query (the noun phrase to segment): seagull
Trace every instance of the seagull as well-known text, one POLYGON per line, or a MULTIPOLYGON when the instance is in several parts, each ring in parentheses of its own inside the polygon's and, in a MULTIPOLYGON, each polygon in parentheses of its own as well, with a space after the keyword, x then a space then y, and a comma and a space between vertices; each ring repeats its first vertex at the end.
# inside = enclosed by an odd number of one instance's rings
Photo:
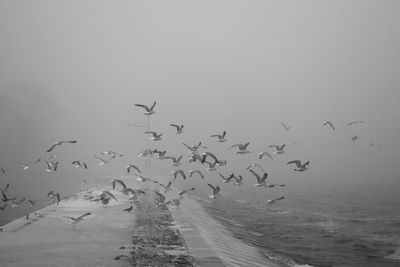
POLYGON ((178 174, 180 174, 183 178, 184 179, 186 180, 186 176, 183 170, 177 170, 170 172, 174 175, 174 179, 176 179, 178 174))
POLYGON ((261 169, 260 170, 264 173, 265 172, 262 166, 257 163, 254 163, 250 165, 247 167, 247 171, 248 170, 253 167, 257 167, 261 169))
POLYGON ((234 176, 235 180, 235 182, 233 182, 233 186, 234 185, 238 186, 243 184, 243 177, 242 175, 238 175, 238 177, 234 176))
POLYGON ((209 187, 212 188, 213 192, 210 196, 209 194, 209 198, 215 199, 219 195, 220 189, 219 185, 218 187, 217 185, 216 187, 211 184, 208 184, 209 187))
POLYGON ((166 151, 166 150, 161 151, 157 149, 156 149, 151 152, 154 154, 158 154, 158 159, 163 159, 165 157, 166 151))
POLYGON ((193 187, 191 188, 182 190, 179 194, 181 196, 188 192, 189 191, 195 190, 195 188, 193 187))
POLYGON ((172 183, 170 180, 167 185, 160 184, 164 189, 164 194, 171 190, 171 187, 172 183))
POLYGON ((124 155, 111 151, 104 151, 100 153, 103 155, 115 155, 121 157, 125 156, 124 155))
POLYGON ((30 165, 23 163, 18 163, 22 168, 24 170, 28 170, 30 167, 30 165))
POLYGON ((89 216, 87 215, 91 215, 91 212, 88 212, 78 217, 74 217, 64 216, 62 217, 72 220, 72 227, 75 228, 75 225, 84 219, 84 217, 89 216))
POLYGON ((266 155, 267 156, 272 160, 274 160, 270 153, 266 151, 262 152, 258 154, 259 159, 260 159, 264 158, 262 157, 266 155))
POLYGON ((205 162, 207 157, 211 157, 215 162, 221 162, 218 159, 213 153, 209 152, 203 152, 205 153, 201 153, 200 156, 202 157, 201 162, 202 163, 204 163, 205 162))
POLYGON ((0 199, 4 202, 11 201, 11 200, 15 200, 16 198, 17 197, 12 198, 8 198, 8 197, 5 193, 4 191, 0 192, 2 193, 2 199, 0 199))
POLYGON ((300 160, 295 160, 287 162, 287 164, 296 164, 297 166, 298 167, 294 169, 294 171, 298 171, 302 172, 308 169, 308 164, 309 166, 310 161, 308 161, 303 164, 302 165, 300 160))
POLYGON ((355 141, 360 138, 357 136, 353 136, 351 139, 351 141, 355 141))
POLYGON ((214 134, 210 136, 213 137, 217 137, 217 141, 220 142, 224 142, 228 141, 226 139, 226 131, 222 131, 224 132, 220 135, 218 134, 214 134))
POLYGON ((365 121, 361 120, 357 120, 359 121, 352 121, 347 124, 347 126, 349 126, 359 123, 365 123, 365 121))
POLYGON ((75 168, 82 168, 82 167, 86 169, 87 171, 87 164, 85 162, 77 161, 73 161, 72 163, 75 168))
POLYGON ((247 148, 250 143, 248 142, 244 144, 237 144, 233 145, 228 149, 231 149, 235 147, 238 147, 239 151, 236 152, 236 154, 246 154, 251 152, 247 150, 247 148))
POLYGON ((166 156, 168 157, 164 157, 161 159, 171 159, 173 162, 173 166, 179 166, 183 163, 180 162, 183 156, 182 155, 178 157, 166 156))
POLYGON ((222 178, 222 182, 224 183, 228 183, 234 179, 235 177, 236 176, 232 173, 229 177, 225 177, 222 173, 219 172, 220 177, 222 178))
POLYGON ((153 104, 149 109, 149 107, 143 104, 135 104, 135 106, 141 107, 145 109, 146 111, 147 112, 143 114, 146 115, 151 115, 155 113, 154 108, 156 104, 156 102, 155 100, 153 104))
POLYGON ((286 152, 283 150, 285 146, 285 144, 281 145, 283 146, 273 145, 268 146, 271 148, 273 147, 277 150, 273 153, 278 154, 282 154, 286 152))
MULTIPOLYGON (((112 198, 114 199, 118 202, 117 198, 111 193, 109 191, 105 190, 105 192, 104 190, 100 196, 101 201, 103 199, 108 199, 106 198, 110 199, 112 198)), ((108 205, 108 200, 107 203, 108 205)))
POLYGON ((74 140, 70 141, 58 141, 53 144, 47 151, 47 152, 51 152, 55 147, 64 143, 70 143, 72 144, 77 143, 77 140, 74 140))
POLYGON ((191 152, 195 152, 200 148, 207 148, 206 146, 202 146, 202 142, 199 142, 198 145, 196 145, 190 146, 184 143, 183 143, 191 152))
POLYGON ((129 206, 131 207, 121 210, 124 211, 131 212, 133 208, 133 205, 129 206))
POLYGON ((204 175, 202 174, 200 170, 189 170, 189 172, 188 172, 190 176, 191 179, 193 177, 191 176, 195 173, 198 173, 196 174, 200 175, 201 178, 204 179, 204 175))
POLYGON ((5 168, 2 168, 0 169, 2 174, 5 174, 7 172, 3 169, 5 168))
POLYGON ((258 174, 252 170, 250 168, 249 171, 256 177, 257 181, 257 183, 252 186, 262 187, 260 186, 266 186, 267 184, 266 185, 266 180, 268 176, 269 175, 265 172, 264 172, 262 177, 258 174))
POLYGON ((116 183, 118 183, 125 189, 127 188, 125 184, 122 180, 118 179, 114 179, 110 182, 112 182, 112 186, 114 190, 115 188, 116 183))
POLYGON ((285 198, 286 197, 282 196, 274 199, 268 200, 265 202, 268 204, 274 204, 276 201, 281 200, 285 198))
POLYGON ((114 154, 112 157, 108 159, 104 159, 100 157, 96 156, 93 157, 97 159, 101 161, 98 163, 101 167, 102 166, 108 163, 108 162, 116 157, 114 154))
POLYGON ((280 124, 282 125, 285 131, 288 131, 291 127, 292 126, 288 126, 282 122, 280 124))
POLYGON ((56 171, 57 167, 59 162, 50 162, 46 160, 46 166, 47 164, 46 172, 49 172, 56 171))
POLYGON ((199 154, 198 155, 195 151, 193 154, 192 152, 189 156, 189 163, 194 162, 196 162, 198 159, 201 163, 203 161, 203 157, 199 154))
POLYGON ((183 129, 184 125, 171 124, 169 125, 175 127, 177 131, 176 134, 180 134, 183 133, 183 129))
POLYGON ((137 172, 141 173, 141 170, 136 166, 132 164, 127 164, 125 167, 125 168, 127 171, 127 173, 131 173, 130 172, 132 168, 136 170, 137 172))
POLYGON ((217 162, 216 161, 213 163, 207 162, 209 161, 204 161, 205 164, 206 162, 209 166, 209 167, 205 169, 208 171, 214 171, 216 170, 216 166, 217 162))
POLYGON ((143 151, 136 157, 144 157, 151 156, 153 155, 153 151, 151 149, 147 149, 143 151))
POLYGON ((36 202, 36 201, 28 199, 28 200, 30 207, 32 207, 33 208, 36 202))
POLYGON ((325 121, 324 123, 323 121, 323 125, 329 125, 334 131, 335 129, 335 128, 333 124, 329 121, 325 121))
POLYGON ((161 140, 161 135, 162 137, 163 133, 157 134, 157 132, 151 131, 147 131, 143 133, 148 134, 152 134, 152 137, 149 138, 150 140, 157 141, 161 140))

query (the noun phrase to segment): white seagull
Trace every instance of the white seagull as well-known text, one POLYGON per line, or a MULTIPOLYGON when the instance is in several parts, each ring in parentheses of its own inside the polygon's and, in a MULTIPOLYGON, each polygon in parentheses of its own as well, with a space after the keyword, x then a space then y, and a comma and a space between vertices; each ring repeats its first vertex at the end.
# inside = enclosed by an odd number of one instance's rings
POLYGON ((73 228, 75 228, 75 225, 83 220, 84 218, 85 217, 92 214, 90 213, 92 212, 87 212, 89 213, 86 213, 78 217, 62 216, 65 218, 72 220, 72 222, 71 223, 73 228))
POLYGON ((137 172, 141 173, 141 170, 136 166, 132 164, 127 164, 126 166, 125 164, 125 168, 128 174, 129 172, 130 174, 131 169, 135 169, 137 172))
POLYGON ((153 104, 149 109, 149 107, 143 104, 135 104, 135 106, 141 107, 145 109, 146 111, 147 112, 143 114, 146 115, 151 115, 155 113, 154 108, 156 104, 156 102, 155 100, 153 104))
POLYGON ((226 131, 222 131, 224 132, 220 135, 219 134, 215 134, 211 135, 211 137, 215 137, 219 138, 216 140, 219 142, 225 142, 227 141, 226 136, 226 131))
POLYGON ((347 126, 349 126, 360 123, 364 123, 366 122, 362 120, 358 120, 356 121, 352 121, 347 124, 347 126))
POLYGON ((160 158, 163 159, 171 159, 173 162, 173 166, 179 166, 183 163, 181 163, 181 159, 184 157, 182 155, 178 157, 167 156, 167 157, 160 158))
POLYGON ((235 147, 238 147, 238 152, 237 150, 236 154, 246 154, 251 152, 247 150, 247 148, 250 143, 248 142, 244 144, 237 144, 233 145, 228 149, 231 149, 235 147))
POLYGON ((186 180, 186 176, 183 170, 175 170, 171 172, 173 174, 174 178, 175 179, 176 179, 178 174, 180 174, 184 180, 186 180))
POLYGON ((157 132, 151 131, 147 131, 143 133, 148 134, 152 134, 152 135, 149 139, 154 141, 158 141, 161 140, 161 135, 162 137, 163 133, 158 134, 157 132))
POLYGON ((286 132, 287 131, 291 128, 291 126, 287 126, 285 123, 281 122, 281 124, 286 132))
POLYGON ((300 160, 295 160, 287 162, 287 164, 296 164, 297 168, 294 169, 294 171, 298 171, 302 172, 308 169, 308 164, 309 166, 310 161, 308 161, 303 164, 302 164, 300 160))
POLYGON ((51 152, 55 147, 63 144, 64 143, 69 143, 73 144, 77 143, 77 140, 73 140, 71 141, 58 141, 53 144, 47 151, 47 152, 51 152))
POLYGON ((270 153, 266 151, 265 151, 263 152, 262 152, 258 154, 259 159, 261 159, 265 156, 269 157, 271 160, 274 160, 270 153))
POLYGON ((208 184, 208 185, 213 191, 211 195, 209 195, 209 198, 215 199, 219 195, 220 189, 220 188, 221 187, 217 186, 216 187, 211 184, 208 184))
POLYGON ((171 124, 169 125, 175 127, 177 132, 176 133, 176 134, 180 134, 184 132, 183 131, 184 125, 171 124))
POLYGON ((266 180, 268 176, 269 175, 265 172, 264 172, 262 177, 258 174, 252 170, 250 169, 248 170, 256 177, 257 181, 257 183, 252 186, 262 187, 260 186, 265 186, 267 185, 266 180))
POLYGON ((271 148, 275 148, 277 150, 273 153, 278 154, 282 154, 286 152, 283 150, 285 146, 285 144, 284 144, 280 146, 276 145, 272 145, 268 146, 271 148))
POLYGON ((111 151, 104 151, 102 152, 101 153, 101 154, 106 155, 115 155, 121 157, 125 156, 124 155, 111 151))
POLYGON ((198 173, 196 174, 200 175, 201 178, 204 179, 204 175, 202 174, 200 170, 189 170, 189 172, 188 172, 190 176, 191 179, 193 177, 191 176, 195 173, 198 173))
POLYGON ((323 125, 328 125, 334 130, 335 130, 335 126, 331 123, 333 122, 327 121, 323 122, 323 125))
POLYGON ((110 162, 110 160, 114 159, 116 157, 114 154, 112 157, 108 159, 104 159, 97 156, 95 156, 93 157, 97 159, 101 161, 98 163, 101 167, 102 166, 110 162))
POLYGON ((235 179, 235 175, 232 173, 229 177, 225 177, 222 173, 219 172, 219 174, 221 178, 223 183, 228 183, 234 179, 235 179))
POLYGON ((268 200, 267 199, 266 204, 274 204, 276 201, 281 200, 285 198, 286 197, 282 196, 274 199, 268 200))

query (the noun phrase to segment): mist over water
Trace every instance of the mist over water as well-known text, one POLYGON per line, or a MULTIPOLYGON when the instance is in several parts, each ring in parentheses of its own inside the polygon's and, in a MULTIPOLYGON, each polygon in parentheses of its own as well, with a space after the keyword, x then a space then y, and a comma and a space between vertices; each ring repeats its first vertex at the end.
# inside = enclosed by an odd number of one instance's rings
MULTIPOLYGON (((93 182, 96 177, 125 177, 124 166, 129 163, 139 166, 146 177, 168 176, 178 188, 196 187, 194 194, 209 203, 210 183, 221 186, 221 196, 209 206, 228 210, 249 231, 262 231, 261 246, 304 263, 335 265, 332 261, 318 263, 315 259, 328 256, 319 253, 300 260, 294 249, 286 247, 290 241, 265 235, 272 227, 279 236, 287 230, 293 238, 298 228, 291 221, 304 225, 309 217, 314 227, 329 227, 337 223, 347 225, 336 232, 346 237, 353 229, 363 229, 361 234, 348 238, 366 241, 360 237, 389 229, 390 245, 375 244, 368 255, 383 257, 400 245, 397 211, 400 205, 395 189, 399 188, 400 126, 398 115, 400 55, 400 23, 397 12, 400 3, 393 1, 344 1, 288 3, 265 1, 204 1, 195 3, 183 1, 137 1, 127 2, 87 1, 81 3, 44 1, 1 1, 0 6, 0 165, 7 172, 0 175, 0 188, 10 183, 9 194, 42 200, 42 205, 47 205, 46 192, 53 190, 66 194, 77 192, 83 179, 93 182), (206 172, 201 163, 187 163, 188 151, 182 143, 193 145, 200 141, 219 158, 227 160, 228 164, 217 168, 216 172, 206 172), (270 182, 287 184, 282 188, 254 188, 255 178, 246 168, 250 163, 260 163, 268 173, 270 182), (182 166, 172 167, 171 161, 152 158, 150 167, 138 154, 146 148, 165 150, 169 156, 184 155, 182 166), (135 103, 150 105, 157 100, 156 113, 149 118, 150 130, 164 133, 160 142, 151 141, 143 128, 148 122, 143 109, 135 107, 135 103), (203 181, 198 177, 174 180, 170 172, 178 168, 185 170, 200 169, 206 176, 203 181), (101 167, 93 156, 108 149, 126 155, 101 167), (244 177, 244 185, 222 184, 218 172, 228 175, 233 172, 244 177), (273 152, 268 146, 286 144, 286 154, 258 159, 258 153, 267 150, 273 152), (296 159, 310 162, 310 169, 304 172, 296 172, 286 162, 296 159), (55 154, 60 164, 56 173, 46 173, 44 160, 55 154), (386 220, 392 227, 368 222, 365 228, 350 222, 353 212, 359 220, 386 220), (248 155, 237 155, 231 145, 250 142, 248 155), (57 140, 78 140, 78 144, 64 144, 47 153, 47 149, 57 140), (286 199, 269 208, 263 208, 265 201, 283 195, 286 199), (88 170, 76 169, 70 163, 75 160, 87 161, 88 170), (43 160, 25 172, 17 163, 32 163, 39 158, 43 160), (218 143, 212 134, 220 134, 227 130, 227 143, 218 143), (170 123, 185 124, 184 133, 178 136, 170 123), (278 218, 275 225, 250 222, 262 219, 278 218), (323 121, 331 121, 336 127, 335 131, 324 125, 323 121), (347 126, 353 120, 364 120, 365 123, 347 126), (235 200, 242 200, 248 205, 244 210, 235 200), (288 132, 283 129, 281 122, 293 127, 288 132), (332 220, 320 219, 322 210, 332 220)), ((310 235, 321 250, 336 257, 340 255, 324 238, 310 235)), ((27 213, 8 207, 0 215, 2 224, 27 213)), ((346 264, 356 266, 364 260, 352 259, 346 264)))

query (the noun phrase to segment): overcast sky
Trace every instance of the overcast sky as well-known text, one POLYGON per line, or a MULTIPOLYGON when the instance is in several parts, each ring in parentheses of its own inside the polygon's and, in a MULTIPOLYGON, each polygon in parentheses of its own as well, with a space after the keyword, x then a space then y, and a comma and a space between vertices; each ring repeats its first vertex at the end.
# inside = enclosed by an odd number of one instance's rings
MULTIPOLYGON (((399 108, 400 92, 400 34, 399 1, 119 1, 34 1, 2 0, 0 6, 0 165, 15 173, 21 172, 15 162, 32 162, 38 157, 48 156, 45 151, 53 142, 62 139, 78 139, 78 144, 55 149, 67 166, 72 159, 87 160, 99 173, 123 174, 123 163, 130 162, 145 166, 135 155, 148 146, 168 149, 168 154, 175 155, 186 153, 182 143, 194 144, 202 140, 211 150, 232 163, 223 170, 240 172, 248 163, 257 161, 257 154, 272 144, 287 144, 287 153, 273 163, 267 160, 261 162, 269 172, 285 181, 293 172, 284 163, 291 159, 311 160, 310 170, 302 179, 306 181, 324 180, 393 181, 399 178, 400 136, 399 108), (149 104, 157 100, 156 113, 151 118, 152 129, 164 133, 163 140, 158 143, 150 142, 141 129, 125 125, 129 123, 146 124, 142 109, 135 107, 135 103, 149 104), (101 169, 92 156, 108 149, 129 155, 123 162, 101 169), (252 154, 241 157, 225 149, 231 145, 248 142, 252 154), (209 135, 228 130, 228 143, 218 144, 209 135), (185 123, 185 133, 178 137, 169 123, 185 123), (336 125, 335 133, 321 123, 328 119, 336 125), (349 127, 345 126, 352 120, 366 120, 365 124, 349 127), (289 132, 282 131, 281 121, 293 126, 289 132), (370 138, 383 146, 377 149, 369 146, 370 138), (349 141, 354 134, 360 137, 356 142, 349 141)), ((153 162, 153 172, 169 174, 170 162, 153 162)))

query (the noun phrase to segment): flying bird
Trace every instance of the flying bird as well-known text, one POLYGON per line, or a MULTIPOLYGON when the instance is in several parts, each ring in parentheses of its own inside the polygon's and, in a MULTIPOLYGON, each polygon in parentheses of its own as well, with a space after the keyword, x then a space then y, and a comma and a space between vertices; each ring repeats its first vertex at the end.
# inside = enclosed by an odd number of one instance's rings
POLYGON ((116 200, 118 202, 117 198, 111 193, 108 191, 106 190, 102 192, 102 194, 107 195, 112 198, 116 200))
POLYGON ((263 152, 262 152, 258 154, 259 159, 261 159, 265 156, 269 157, 271 160, 274 160, 270 153, 266 151, 265 151, 263 152))
POLYGON ((300 160, 295 160, 287 162, 287 164, 296 164, 297 168, 294 169, 294 171, 298 171, 302 172, 308 169, 308 164, 309 166, 310 161, 308 161, 303 164, 302 164, 300 160))
POLYGON ((91 212, 88 212, 78 217, 62 216, 65 218, 72 220, 72 227, 75 228, 75 225, 80 222, 84 219, 84 217, 91 215, 91 212))
POLYGON ((101 154, 106 155, 113 155, 121 157, 125 156, 124 155, 117 153, 113 151, 105 151, 101 152, 101 154))
POLYGON ((258 174, 252 170, 250 169, 248 170, 256 177, 257 181, 257 183, 252 186, 262 187, 260 186, 265 186, 267 185, 266 180, 268 176, 269 175, 265 172, 264 172, 262 177, 258 174))
POLYGON ((233 145, 228 149, 231 149, 235 147, 239 148, 237 149, 239 150, 235 153, 237 154, 246 154, 251 152, 247 150, 247 148, 250 143, 248 142, 244 144, 237 144, 233 145))
POLYGON ((87 167, 88 168, 86 163, 85 162, 77 161, 73 161, 72 163, 75 168, 85 168, 87 171, 87 167))
POLYGON ((58 141, 53 144, 47 151, 47 152, 51 152, 55 147, 63 144, 64 143, 69 143, 73 144, 77 143, 77 140, 73 140, 71 141, 58 141))
POLYGON ((25 163, 18 163, 22 168, 24 170, 28 170, 30 167, 30 165, 25 163))
POLYGON ((351 139, 351 141, 355 141, 360 138, 357 136, 353 136, 351 139))
POLYGON ((277 150, 273 153, 278 154, 282 154, 286 152, 283 150, 286 145, 284 144, 280 146, 276 145, 272 145, 268 146, 271 148, 275 148, 277 150))
POLYGON ((186 176, 183 170, 175 170, 171 172, 174 176, 174 179, 176 179, 178 174, 180 174, 184 180, 186 180, 186 176))
POLYGON ((184 125, 171 124, 169 125, 175 127, 177 132, 176 133, 176 134, 180 134, 184 132, 183 131, 184 125))
POLYGON ((335 126, 331 123, 333 122, 327 121, 323 122, 323 125, 328 125, 334 130, 335 130, 335 126))
POLYGON ((349 126, 360 123, 364 123, 366 122, 362 120, 358 120, 356 121, 352 121, 347 124, 347 126, 349 126))
POLYGON ((224 132, 220 135, 221 134, 214 134, 210 136, 213 137, 217 137, 217 141, 220 142, 225 142, 227 141, 226 136, 226 131, 222 131, 224 132))
POLYGON ((181 196, 188 192, 189 191, 195 190, 195 188, 193 187, 191 188, 182 190, 179 194, 181 196))
POLYGON ((0 188, 0 191, 5 192, 7 191, 10 185, 9 182, 4 188, 0 188))
POLYGON ((112 157, 108 159, 104 159, 100 157, 96 156, 93 157, 97 159, 101 161, 98 163, 101 167, 102 166, 110 162, 110 160, 114 159, 116 157, 114 154, 112 157))
POLYGON ((171 190, 171 187, 172 183, 170 180, 167 185, 160 184, 160 187, 161 185, 164 189, 164 194, 171 190))
POLYGON ((0 169, 2 174, 5 174, 6 172, 4 168, 2 168, 0 169))
POLYGON ((158 159, 162 159, 164 158, 166 154, 166 150, 161 151, 157 149, 156 149, 151 152, 154 154, 158 154, 158 159))
POLYGON ((161 135, 162 137, 163 133, 158 134, 157 132, 151 131, 147 131, 143 133, 148 134, 152 134, 152 135, 149 139, 154 141, 158 141, 161 140, 161 135))
POLYGON ((202 142, 199 142, 198 145, 194 145, 190 146, 184 143, 182 144, 185 145, 191 152, 195 152, 200 148, 207 148, 207 147, 202 145, 202 142))
POLYGON ((216 187, 211 184, 208 184, 208 186, 212 189, 212 193, 213 194, 209 195, 209 198, 215 199, 219 195, 220 189, 219 185, 218 187, 217 185, 216 187))
POLYGON ((110 182, 112 182, 112 186, 114 190, 117 182, 119 184, 125 189, 127 188, 125 184, 122 180, 118 179, 114 179, 110 182))
POLYGON ((266 204, 273 204, 277 201, 281 200, 285 198, 286 197, 282 196, 274 199, 268 200, 267 199, 266 204))
POLYGON ((160 158, 163 159, 171 159, 173 162, 173 166, 180 166, 182 164, 181 161, 181 160, 183 156, 182 155, 178 157, 167 156, 167 157, 160 158))
POLYGON ((238 175, 238 177, 234 176, 235 180, 235 182, 233 182, 233 186, 234 185, 238 186, 243 184, 243 177, 242 175, 238 175))
POLYGON ((200 170, 189 170, 189 172, 188 172, 190 176, 191 179, 193 175, 193 174, 197 173, 202 179, 204 179, 204 175, 202 174, 200 170))
POLYGON ((225 177, 222 173, 219 172, 219 176, 221 177, 223 183, 228 183, 234 179, 235 177, 236 176, 232 173, 229 177, 225 177))
POLYGON ((131 207, 121 210, 124 211, 131 212, 133 208, 133 205, 129 206, 131 207))
POLYGON ((131 169, 135 169, 137 172, 141 173, 141 170, 136 166, 132 164, 127 164, 125 167, 127 171, 127 173, 130 173, 131 169))
POLYGON ((146 115, 151 115, 155 113, 154 108, 156 104, 156 102, 155 100, 153 104, 150 108, 146 105, 142 104, 135 104, 135 106, 141 107, 145 109, 146 113, 143 114, 146 115))
POLYGON ((287 126, 285 123, 281 122, 281 124, 283 127, 285 131, 286 131, 290 130, 291 126, 287 126))

